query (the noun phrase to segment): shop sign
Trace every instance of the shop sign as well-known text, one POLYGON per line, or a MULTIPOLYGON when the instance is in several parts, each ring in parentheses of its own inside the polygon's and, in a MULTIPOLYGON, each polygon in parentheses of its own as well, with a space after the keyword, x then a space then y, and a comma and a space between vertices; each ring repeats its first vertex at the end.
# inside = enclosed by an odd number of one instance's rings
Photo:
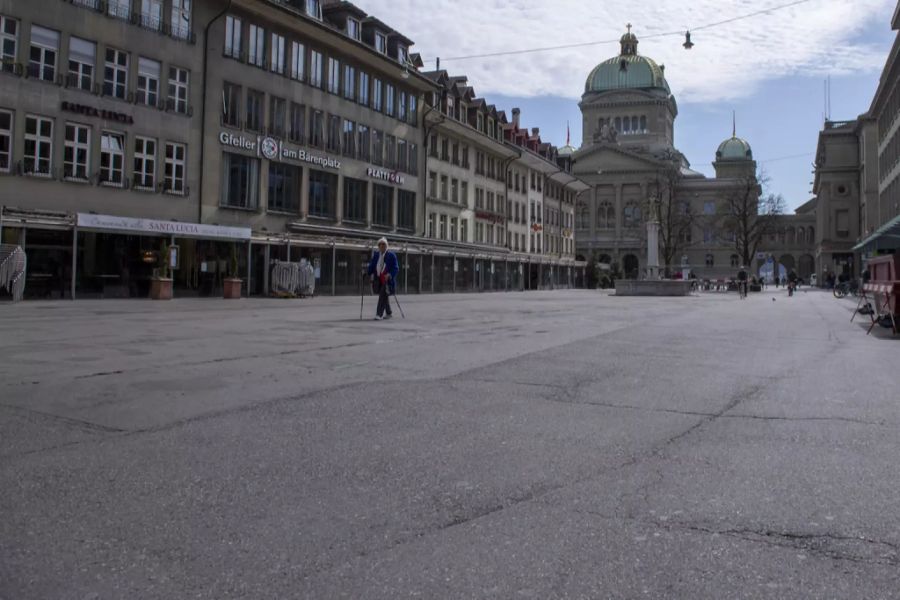
POLYGON ((83 213, 77 213, 77 226, 83 228, 118 231, 128 233, 165 235, 202 238, 218 238, 238 240, 249 240, 251 236, 251 228, 220 226, 180 222, 83 213))
POLYGON ((503 216, 492 213, 480 211, 476 211, 475 215, 477 219, 485 220, 489 221, 493 223, 502 223, 506 220, 503 216))
POLYGON ((328 156, 312 154, 303 149, 286 145, 281 141, 267 136, 258 136, 254 138, 223 131, 219 135, 220 144, 256 153, 257 156, 276 161, 288 160, 308 163, 331 169, 341 169, 341 161, 328 156))
POLYGON ((98 109, 94 107, 80 104, 63 101, 61 104, 61 110, 75 113, 87 116, 101 118, 105 120, 128 124, 134 124, 133 116, 127 114, 103 109, 98 109))
POLYGON ((396 171, 391 171, 384 169, 371 166, 367 168, 367 175, 372 178, 400 185, 404 185, 405 179, 401 174, 396 171))

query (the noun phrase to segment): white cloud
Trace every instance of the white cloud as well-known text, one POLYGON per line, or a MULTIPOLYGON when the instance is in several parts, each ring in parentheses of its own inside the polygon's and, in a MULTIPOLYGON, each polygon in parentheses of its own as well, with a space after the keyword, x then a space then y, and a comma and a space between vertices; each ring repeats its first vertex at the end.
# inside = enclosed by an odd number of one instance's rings
MULTIPOLYGON (((637 37, 682 30, 787 3, 783 0, 645 0, 639 4, 631 0, 412 0, 357 0, 356 4, 417 42, 414 48, 427 60, 442 57, 441 67, 455 74, 466 74, 480 96, 495 93, 524 97, 549 95, 579 98, 587 75, 596 64, 619 53, 618 43, 495 58, 452 61, 451 57, 604 40, 618 40, 627 21, 633 23, 637 37)), ((685 51, 680 37, 647 38, 640 43, 638 51, 665 65, 667 78, 680 103, 707 102, 747 97, 765 80, 798 74, 822 75, 881 71, 885 58, 883 50, 864 43, 864 27, 888 27, 894 4, 892 0, 812 0, 793 7, 693 33, 694 49, 685 51)))

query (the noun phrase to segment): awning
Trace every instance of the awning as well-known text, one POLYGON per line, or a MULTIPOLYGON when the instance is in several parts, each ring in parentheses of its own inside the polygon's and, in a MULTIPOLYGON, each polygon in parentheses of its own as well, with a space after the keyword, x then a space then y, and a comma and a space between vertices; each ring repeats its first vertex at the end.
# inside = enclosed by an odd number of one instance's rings
POLYGON ((855 252, 895 249, 900 248, 900 215, 898 215, 880 227, 876 231, 851 249, 855 252))

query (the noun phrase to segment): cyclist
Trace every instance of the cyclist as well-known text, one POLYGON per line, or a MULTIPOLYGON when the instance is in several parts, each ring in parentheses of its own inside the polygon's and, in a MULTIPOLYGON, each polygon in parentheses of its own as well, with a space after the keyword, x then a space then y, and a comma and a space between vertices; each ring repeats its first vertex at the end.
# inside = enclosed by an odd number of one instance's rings
POLYGON ((788 277, 788 295, 792 296, 797 286, 798 277, 795 271, 791 270, 788 277))
POLYGON ((739 271, 737 275, 739 295, 741 299, 745 299, 747 295, 748 275, 747 271, 745 266, 741 266, 739 271))

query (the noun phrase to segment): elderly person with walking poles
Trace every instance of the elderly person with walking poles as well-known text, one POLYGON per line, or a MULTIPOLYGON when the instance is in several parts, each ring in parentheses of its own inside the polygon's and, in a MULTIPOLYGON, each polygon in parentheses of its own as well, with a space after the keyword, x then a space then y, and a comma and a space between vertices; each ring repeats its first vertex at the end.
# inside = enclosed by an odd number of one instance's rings
POLYGON ((390 306, 389 297, 394 291, 396 278, 399 272, 399 263, 396 254, 388 250, 388 241, 384 238, 380 238, 377 243, 378 250, 373 254, 368 267, 368 271, 374 292, 378 294, 378 301, 375 320, 390 319, 393 314, 390 306))

